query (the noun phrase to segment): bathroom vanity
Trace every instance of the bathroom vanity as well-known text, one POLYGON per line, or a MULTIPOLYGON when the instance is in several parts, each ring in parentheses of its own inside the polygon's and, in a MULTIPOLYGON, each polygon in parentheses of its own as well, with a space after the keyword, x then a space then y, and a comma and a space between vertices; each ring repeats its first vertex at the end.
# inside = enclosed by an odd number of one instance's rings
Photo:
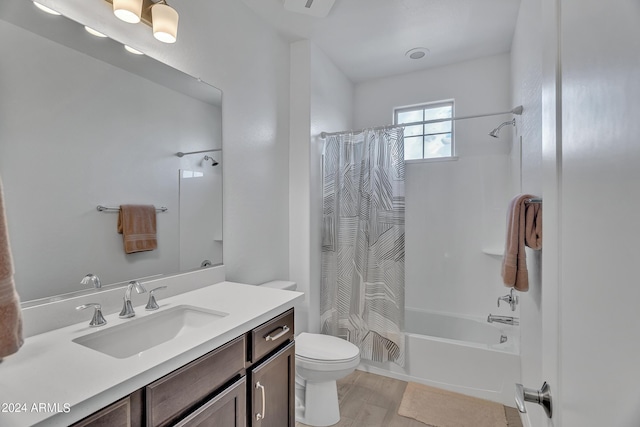
POLYGON ((138 426, 161 427, 169 425, 184 426, 208 425, 225 426, 293 426, 295 422, 294 411, 294 394, 295 356, 293 337, 293 308, 281 315, 203 356, 75 424, 74 427, 97 426, 138 426))
POLYGON ((198 425, 276 427, 295 426, 294 407, 295 363, 293 306, 302 297, 302 293, 224 282, 209 286, 159 301, 161 309, 156 312, 144 312, 144 304, 136 306, 137 320, 117 318, 117 314, 107 315, 108 325, 100 328, 89 328, 88 323, 76 324, 28 338, 20 351, 0 365, 0 401, 21 404, 28 410, 0 413, 0 426, 61 425, 86 426, 193 426, 198 425), (185 325, 176 336, 159 344, 145 344, 145 340, 132 340, 132 345, 153 345, 130 356, 123 350, 112 351, 112 336, 121 337, 123 345, 127 347, 129 326, 150 325, 168 315, 185 325), (49 404, 47 411, 30 410, 35 402, 49 404), (172 312, 193 311, 177 318, 172 312), (217 317, 206 317, 207 312, 215 313, 217 317), (206 323, 198 323, 202 316, 206 323))

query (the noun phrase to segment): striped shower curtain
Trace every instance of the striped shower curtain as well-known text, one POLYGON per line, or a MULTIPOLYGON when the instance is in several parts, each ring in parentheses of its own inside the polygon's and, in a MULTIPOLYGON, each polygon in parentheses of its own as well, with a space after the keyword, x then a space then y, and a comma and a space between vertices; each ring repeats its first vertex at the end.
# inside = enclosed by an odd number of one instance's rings
POLYGON ((356 135, 344 134, 327 137, 323 160, 323 219, 322 242, 321 315, 321 333, 342 337, 360 347, 361 358, 380 362, 390 361, 404 367, 404 260, 405 256, 404 229, 404 187, 405 171, 403 138, 403 128, 381 130, 369 130, 356 135))

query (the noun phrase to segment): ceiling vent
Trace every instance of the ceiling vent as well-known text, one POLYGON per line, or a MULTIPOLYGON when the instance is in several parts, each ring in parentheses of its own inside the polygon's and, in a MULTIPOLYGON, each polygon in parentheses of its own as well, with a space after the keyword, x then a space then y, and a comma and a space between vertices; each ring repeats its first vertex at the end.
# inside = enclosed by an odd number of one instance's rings
POLYGON ((322 18, 327 16, 336 0, 284 0, 284 6, 286 10, 293 12, 300 13, 322 18))

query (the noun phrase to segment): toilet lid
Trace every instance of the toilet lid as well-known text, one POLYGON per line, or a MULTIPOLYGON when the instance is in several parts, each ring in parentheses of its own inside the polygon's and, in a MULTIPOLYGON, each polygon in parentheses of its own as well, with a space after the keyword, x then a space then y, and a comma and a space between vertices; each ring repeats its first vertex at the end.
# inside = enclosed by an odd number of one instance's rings
POLYGON ((320 334, 302 333, 295 338, 295 346, 297 355, 308 359, 312 359, 330 361, 339 361, 353 359, 359 355, 359 350, 357 346, 343 339, 332 336, 320 334))

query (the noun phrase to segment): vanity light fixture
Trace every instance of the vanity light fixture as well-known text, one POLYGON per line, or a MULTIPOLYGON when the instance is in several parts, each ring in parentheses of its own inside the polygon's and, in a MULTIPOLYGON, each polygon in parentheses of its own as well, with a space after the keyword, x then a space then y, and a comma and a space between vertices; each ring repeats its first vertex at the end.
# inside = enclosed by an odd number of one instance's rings
POLYGON ((113 0, 113 11, 114 15, 124 22, 131 23, 135 24, 140 22, 142 13, 143 4, 143 0, 113 0))
POLYGON ((56 15, 58 16, 62 14, 42 4, 37 2, 38 1, 33 1, 33 4, 38 8, 43 11, 52 15, 56 15))
POLYGON ((126 22, 133 23, 141 22, 152 27, 153 34, 156 39, 165 43, 175 43, 177 38, 177 33, 179 16, 177 11, 167 4, 167 0, 104 0, 112 4, 114 13, 118 18, 126 22))
POLYGON ((167 4, 165 0, 161 0, 151 7, 153 35, 158 40, 165 43, 175 43, 177 38, 177 32, 179 16, 176 10, 167 4))

